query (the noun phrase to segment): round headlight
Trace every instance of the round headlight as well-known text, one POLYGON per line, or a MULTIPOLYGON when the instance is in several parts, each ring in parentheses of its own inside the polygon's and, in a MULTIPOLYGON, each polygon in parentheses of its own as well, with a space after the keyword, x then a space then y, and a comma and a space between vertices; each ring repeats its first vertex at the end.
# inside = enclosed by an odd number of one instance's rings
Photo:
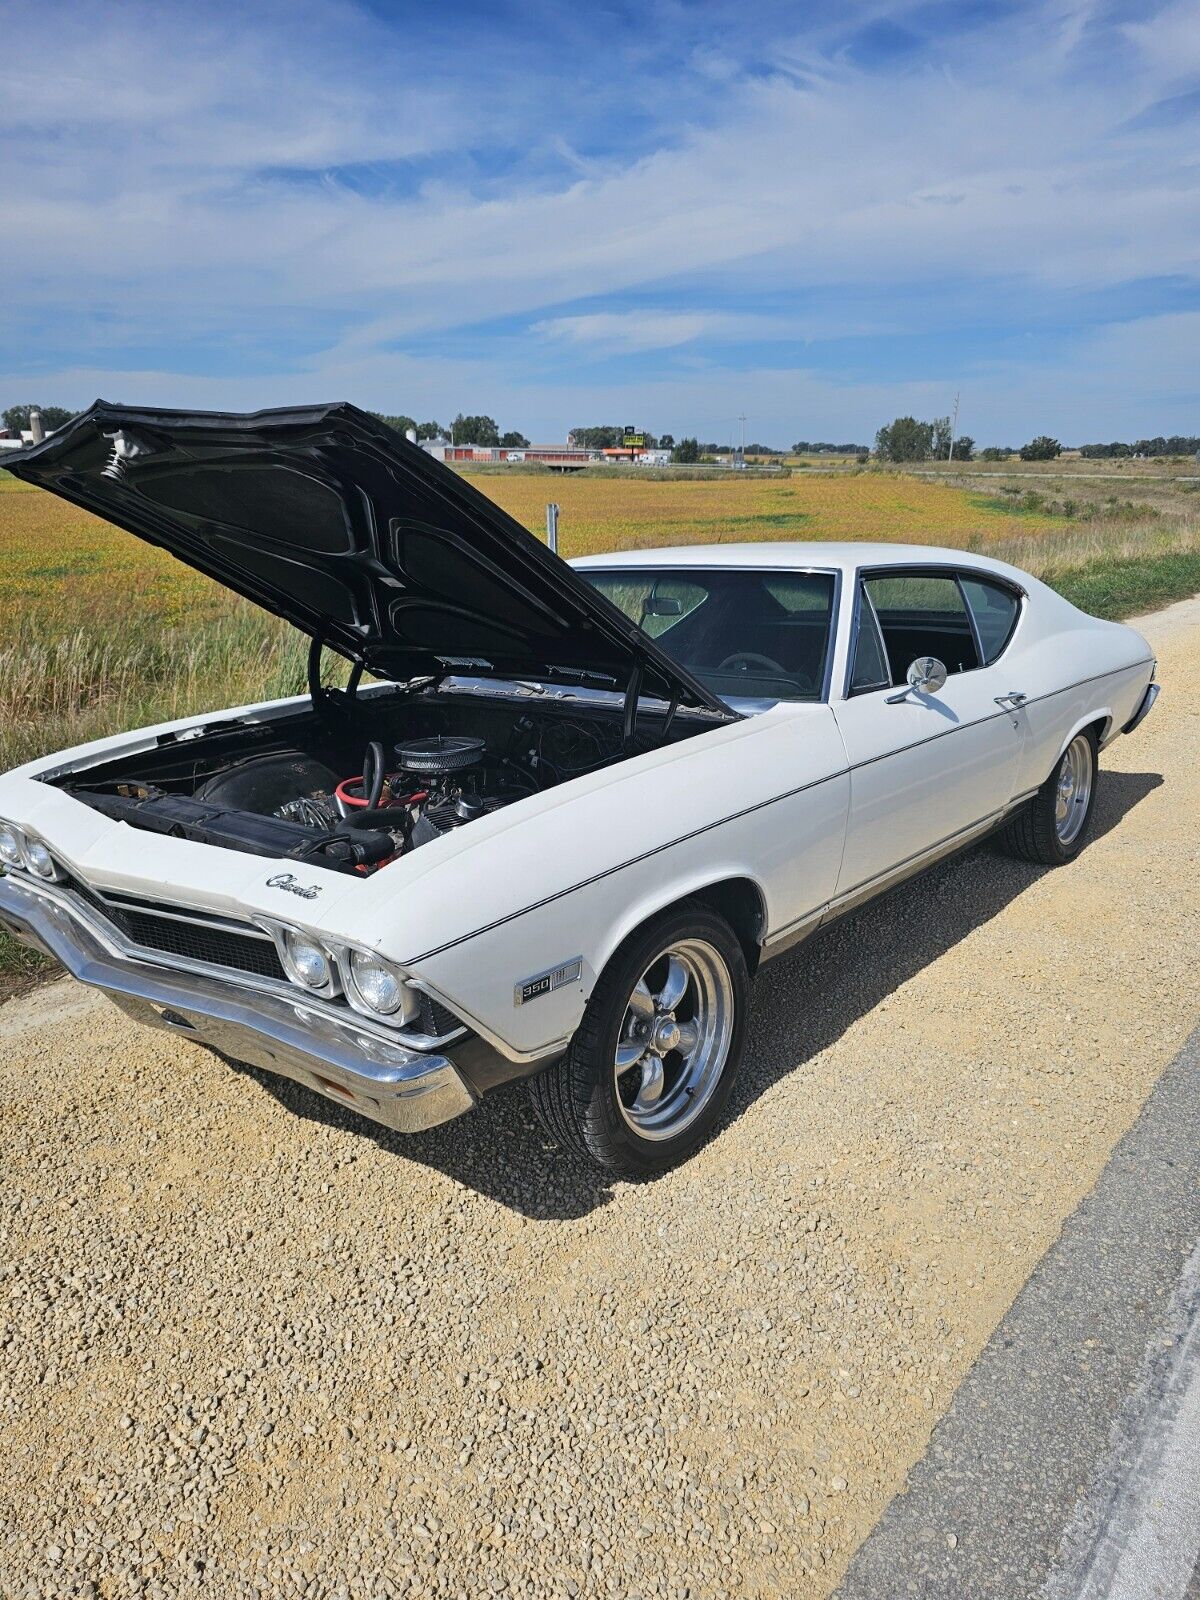
POLYGON ((369 1009, 383 1015, 390 1015, 399 1009, 404 999, 404 993, 401 981, 389 968, 372 956, 354 950, 349 958, 355 988, 363 1002, 369 1009))
POLYGON ((6 826, 0 826, 0 864, 7 867, 19 867, 23 865, 23 860, 18 836, 13 828, 6 826))
POLYGON ((297 983, 314 990, 321 990, 329 987, 332 980, 332 968, 328 957, 317 944, 301 935, 286 931, 283 937, 283 947, 289 974, 297 983))
POLYGON ((24 854, 25 863, 33 873, 43 878, 52 880, 56 875, 56 867, 50 852, 45 845, 38 841, 26 840, 24 854))

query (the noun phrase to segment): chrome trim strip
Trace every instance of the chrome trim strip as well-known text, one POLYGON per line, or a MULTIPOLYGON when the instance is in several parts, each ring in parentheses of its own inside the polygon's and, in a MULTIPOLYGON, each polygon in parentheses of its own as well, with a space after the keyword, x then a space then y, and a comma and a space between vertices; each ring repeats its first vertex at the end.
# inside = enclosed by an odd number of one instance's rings
POLYGON ((1011 802, 975 822, 949 835, 898 863, 842 892, 829 901, 825 913, 840 914, 867 900, 920 871, 926 865, 932 865, 942 856, 967 843, 975 836, 987 832, 1020 802, 1011 802))
POLYGON ((0 876, 0 922, 62 963, 79 980, 103 991, 136 1020, 205 1044, 229 1058, 299 1082, 326 1097, 396 1131, 410 1133, 434 1127, 472 1108, 477 1099, 451 1060, 442 1056, 415 1052, 364 1028, 356 1014, 334 1021, 326 1009, 306 1004, 301 995, 240 994, 228 981, 213 983, 206 974, 154 971, 139 962, 114 955, 74 908, 10 875, 0 876))
POLYGON ((817 929, 827 909, 827 905, 823 905, 807 913, 770 935, 761 945, 761 956, 763 960, 770 959, 799 943, 817 929))
POLYGON ((175 921, 230 934, 270 942, 272 936, 260 927, 216 914, 207 916, 203 914, 189 915, 177 910, 167 909, 157 902, 132 896, 128 898, 87 885, 89 891, 115 910, 175 921))
POLYGON ((1034 794, 1035 790, 1019 796, 995 812, 908 858, 903 862, 841 894, 782 930, 764 944, 762 952, 764 960, 783 953, 819 929, 911 878, 986 835, 1034 794))

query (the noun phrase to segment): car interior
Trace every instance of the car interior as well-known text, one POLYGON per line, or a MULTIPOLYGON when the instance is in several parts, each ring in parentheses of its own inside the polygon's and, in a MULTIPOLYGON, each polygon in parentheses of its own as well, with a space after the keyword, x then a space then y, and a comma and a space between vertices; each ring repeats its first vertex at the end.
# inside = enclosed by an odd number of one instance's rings
POLYGON ((1014 627, 1019 610, 1017 595, 1003 585, 973 578, 962 583, 952 575, 922 572, 893 572, 867 577, 862 583, 851 692, 904 685, 911 662, 924 655, 938 658, 951 675, 992 663, 1002 651, 1014 627))
POLYGON ((706 571, 583 571, 579 574, 617 605, 706 686, 722 696, 795 700, 818 699, 822 694, 831 636, 835 579, 832 573, 782 572, 733 569, 706 571))

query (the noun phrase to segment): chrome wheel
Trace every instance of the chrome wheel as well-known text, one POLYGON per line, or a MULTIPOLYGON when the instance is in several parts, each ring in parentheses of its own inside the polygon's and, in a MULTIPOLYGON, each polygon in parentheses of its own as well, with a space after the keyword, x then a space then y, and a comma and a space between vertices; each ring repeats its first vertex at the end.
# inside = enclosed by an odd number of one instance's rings
POLYGON ((629 998, 613 1063, 617 1101, 625 1121, 642 1139, 661 1140, 678 1136, 701 1114, 721 1079, 734 1031, 734 990, 729 971, 719 951, 702 940, 686 940, 669 946, 645 970, 629 998))
POLYGON ((1058 774, 1055 809, 1055 829, 1060 845, 1067 846, 1072 844, 1079 834, 1087 818, 1094 777, 1094 758, 1091 742, 1086 735, 1080 734, 1072 741, 1062 760, 1058 774))

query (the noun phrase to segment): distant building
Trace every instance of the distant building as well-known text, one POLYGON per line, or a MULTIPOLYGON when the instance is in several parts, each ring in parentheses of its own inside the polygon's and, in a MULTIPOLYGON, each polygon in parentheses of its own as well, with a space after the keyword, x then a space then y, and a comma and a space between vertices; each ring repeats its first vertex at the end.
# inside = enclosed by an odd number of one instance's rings
POLYGON ((439 460, 451 464, 490 463, 513 463, 535 462, 564 470, 586 467, 595 457, 595 452, 562 444, 537 445, 515 448, 461 444, 454 444, 443 437, 422 441, 421 448, 439 460))

